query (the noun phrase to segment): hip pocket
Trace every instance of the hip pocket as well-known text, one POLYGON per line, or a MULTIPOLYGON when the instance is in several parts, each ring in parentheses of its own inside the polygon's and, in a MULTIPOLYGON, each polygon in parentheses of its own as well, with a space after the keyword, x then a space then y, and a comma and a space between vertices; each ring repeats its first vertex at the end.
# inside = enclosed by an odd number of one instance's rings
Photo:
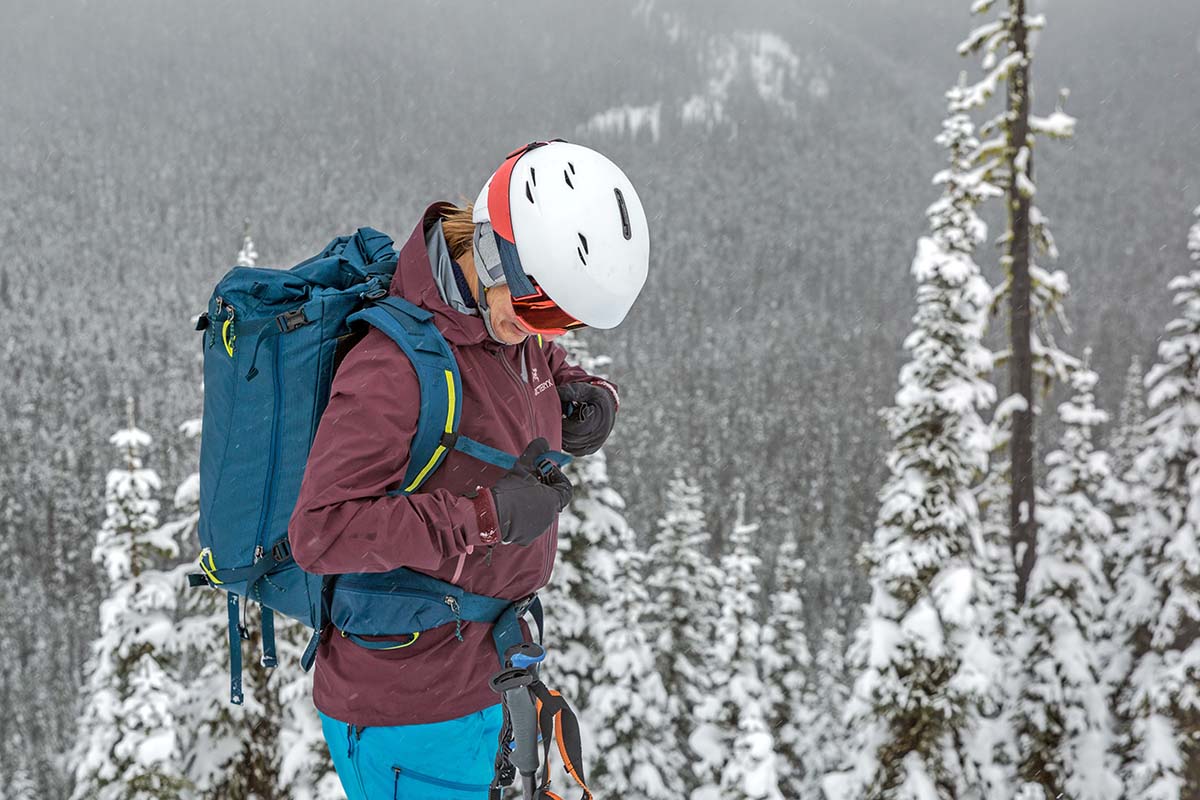
POLYGON ((457 782, 435 777, 397 765, 393 765, 394 800, 454 800, 476 800, 487 795, 490 789, 490 784, 470 784, 457 782))

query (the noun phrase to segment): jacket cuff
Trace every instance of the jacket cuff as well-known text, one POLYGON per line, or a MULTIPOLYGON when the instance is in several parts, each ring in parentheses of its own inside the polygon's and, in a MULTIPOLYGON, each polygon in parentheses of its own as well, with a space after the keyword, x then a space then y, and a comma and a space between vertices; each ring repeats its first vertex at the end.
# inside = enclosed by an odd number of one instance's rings
POLYGON ((615 410, 619 411, 620 400, 618 390, 616 385, 605 379, 596 377, 590 377, 585 382, 595 386, 601 387, 609 391, 613 396, 615 404, 615 410))
POLYGON ((475 511, 478 533, 478 543, 487 546, 498 544, 500 540, 500 533, 498 517, 491 489, 481 486, 477 486, 471 498, 475 511))

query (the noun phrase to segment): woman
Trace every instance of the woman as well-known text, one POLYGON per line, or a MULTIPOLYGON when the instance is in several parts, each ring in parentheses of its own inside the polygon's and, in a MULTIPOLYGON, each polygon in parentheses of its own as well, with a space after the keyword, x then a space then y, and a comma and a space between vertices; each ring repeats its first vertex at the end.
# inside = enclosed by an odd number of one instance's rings
MULTIPOLYGON (((405 475, 420 402, 416 374, 406 356, 384 334, 372 329, 348 354, 339 368, 312 447, 289 535, 296 561, 313 574, 384 572, 404 566, 479 593, 518 601, 548 583, 557 549, 556 515, 570 501, 571 485, 560 473, 537 480, 531 462, 549 448, 584 456, 599 450, 612 428, 619 403, 615 386, 569 363, 553 336, 582 325, 612 329, 625 317, 646 279, 649 250, 646 217, 635 191, 622 171, 596 151, 559 140, 533 143, 511 154, 486 183, 472 207, 433 203, 402 248, 390 292, 429 311, 454 353, 462 375, 462 434, 523 458, 507 473, 454 450, 413 495, 389 496, 405 475), (587 409, 564 420, 565 405, 587 409)), ((491 781, 502 713, 488 682, 499 663, 488 624, 465 622, 426 631, 402 648, 375 651, 327 631, 318 651, 313 692, 339 777, 351 798, 483 798, 491 781)))

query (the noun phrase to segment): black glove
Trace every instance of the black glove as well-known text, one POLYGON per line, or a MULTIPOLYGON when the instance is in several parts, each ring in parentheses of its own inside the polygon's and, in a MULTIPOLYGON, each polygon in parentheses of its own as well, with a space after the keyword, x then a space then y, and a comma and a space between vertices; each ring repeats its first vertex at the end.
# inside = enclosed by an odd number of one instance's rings
POLYGON ((564 408, 564 417, 562 425, 563 450, 573 455, 586 456, 597 452, 607 439, 613 428, 618 405, 614 391, 599 385, 586 382, 576 382, 558 386, 557 390, 564 408))
POLYGON ((545 474, 539 473, 536 464, 538 457, 550 450, 545 438, 537 438, 528 445, 515 464, 490 490, 496 512, 496 518, 501 542, 528 546, 548 530, 559 512, 566 507, 572 497, 573 487, 569 479, 555 465, 548 468, 545 474))

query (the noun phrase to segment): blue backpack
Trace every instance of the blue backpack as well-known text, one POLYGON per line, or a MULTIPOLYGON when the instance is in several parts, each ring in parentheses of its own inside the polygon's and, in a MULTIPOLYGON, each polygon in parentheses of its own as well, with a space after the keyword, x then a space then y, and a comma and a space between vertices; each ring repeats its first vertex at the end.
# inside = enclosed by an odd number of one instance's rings
MULTIPOLYGON (((215 587, 227 592, 232 703, 241 704, 241 643, 249 634, 240 614, 243 599, 262 605, 262 666, 276 667, 273 612, 282 613, 315 629, 301 664, 310 668, 323 629, 330 624, 362 646, 380 650, 404 645, 362 637, 411 635, 455 621, 489 622, 500 655, 523 639, 518 620, 528 609, 541 629, 541 608, 535 596, 517 602, 465 592, 459 587, 407 569, 342 576, 319 576, 304 572, 291 557, 287 528, 337 363, 368 326, 380 329, 410 358, 420 382, 419 427, 410 446, 410 467, 395 495, 415 492, 453 448, 507 470, 516 457, 459 435, 461 377, 451 349, 432 321, 431 313, 387 292, 399 258, 388 235, 363 227, 354 234, 334 239, 322 252, 288 270, 236 267, 220 281, 196 327, 203 332, 204 408, 200 458, 199 573, 188 576, 191 585, 215 587)), ((570 456, 549 452, 538 467, 565 466, 570 456)))

